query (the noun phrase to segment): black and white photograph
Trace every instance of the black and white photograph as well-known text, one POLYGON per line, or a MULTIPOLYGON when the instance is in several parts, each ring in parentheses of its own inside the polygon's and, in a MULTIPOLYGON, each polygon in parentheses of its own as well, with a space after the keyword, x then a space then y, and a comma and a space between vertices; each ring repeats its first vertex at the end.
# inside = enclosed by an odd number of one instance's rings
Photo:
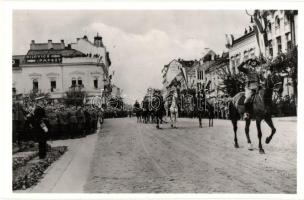
POLYGON ((11 25, 11 66, 6 66, 11 74, 11 83, 7 83, 11 92, 11 132, 5 131, 11 141, 11 190, 13 194, 71 193, 102 194, 298 194, 298 144, 297 118, 299 97, 298 78, 299 9, 256 8, 228 9, 104 9, 98 7, 93 10, 87 9, 13 9, 11 25))

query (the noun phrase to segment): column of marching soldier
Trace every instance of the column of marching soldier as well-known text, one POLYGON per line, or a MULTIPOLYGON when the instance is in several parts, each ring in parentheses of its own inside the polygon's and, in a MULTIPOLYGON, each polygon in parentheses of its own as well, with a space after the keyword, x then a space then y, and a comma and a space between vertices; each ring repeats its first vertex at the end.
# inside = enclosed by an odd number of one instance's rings
POLYGON ((98 124, 98 120, 101 115, 100 110, 94 109, 89 106, 81 107, 83 106, 66 106, 62 105, 58 106, 52 106, 48 105, 45 109, 46 110, 47 122, 49 129, 49 139, 58 139, 73 138, 86 135, 95 132, 97 128, 98 124))
MULTIPOLYGON (((93 133, 97 130, 98 126, 98 121, 102 123, 103 113, 101 110, 93 108, 89 105, 81 106, 71 106, 57 103, 59 104, 44 104, 45 116, 44 121, 48 129, 47 139, 64 139, 80 137, 84 136, 88 134, 93 133)), ((21 102, 13 104, 13 136, 14 140, 35 140, 36 135, 33 132, 33 127, 31 127, 31 122, 27 120, 27 115, 33 111, 35 106, 31 105, 31 103, 25 105, 21 102)))

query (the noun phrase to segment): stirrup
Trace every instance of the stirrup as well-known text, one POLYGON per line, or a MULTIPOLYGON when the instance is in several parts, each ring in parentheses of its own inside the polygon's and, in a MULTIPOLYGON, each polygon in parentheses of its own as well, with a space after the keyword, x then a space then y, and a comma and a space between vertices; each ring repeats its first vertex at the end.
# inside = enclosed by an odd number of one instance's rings
POLYGON ((244 113, 244 119, 249 119, 250 116, 249 113, 244 113))

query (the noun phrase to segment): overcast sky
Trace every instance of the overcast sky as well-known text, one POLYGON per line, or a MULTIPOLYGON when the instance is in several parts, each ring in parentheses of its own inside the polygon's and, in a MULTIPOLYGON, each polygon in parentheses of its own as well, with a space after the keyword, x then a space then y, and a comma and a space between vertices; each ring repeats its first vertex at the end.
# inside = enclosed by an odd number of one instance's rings
POLYGON ((113 82, 123 90, 127 102, 131 103, 136 99, 141 100, 148 87, 162 88, 161 70, 165 64, 168 64, 173 58, 194 59, 200 59, 205 48, 213 49, 217 54, 221 54, 225 50, 225 34, 231 34, 238 35, 243 34, 245 28, 248 27, 250 20, 244 11, 206 11, 202 10, 180 11, 106 11, 102 10, 98 11, 34 11, 14 11, 13 18, 13 55, 26 54, 30 46, 31 39, 37 42, 47 42, 48 38, 58 43, 62 38, 67 43, 76 42, 76 38, 87 35, 92 42, 97 32, 102 36, 105 45, 110 53, 112 64, 109 71, 115 71, 113 82))

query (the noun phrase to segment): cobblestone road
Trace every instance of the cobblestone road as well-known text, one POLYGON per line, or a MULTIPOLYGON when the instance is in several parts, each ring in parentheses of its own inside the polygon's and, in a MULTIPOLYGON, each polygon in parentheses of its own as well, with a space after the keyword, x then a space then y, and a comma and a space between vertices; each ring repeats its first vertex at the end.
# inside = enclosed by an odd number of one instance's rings
MULTIPOLYGON (((178 129, 171 129, 168 124, 162 125, 163 129, 157 130, 153 124, 136 123, 136 118, 124 118, 122 119, 106 119, 103 129, 99 134, 88 179, 84 187, 84 192, 121 193, 227 193, 296 193, 296 118, 278 118, 273 120, 278 131, 269 145, 264 144, 265 155, 259 154, 257 147, 257 136, 255 123, 252 123, 250 133, 255 149, 251 151, 247 150, 244 128, 244 122, 239 122, 239 149, 234 149, 232 124, 227 120, 215 120, 212 128, 208 127, 205 119, 202 129, 198 127, 198 121, 194 119, 178 119, 178 129)), ((271 132, 264 122, 262 126, 264 143, 266 136, 271 132)))

